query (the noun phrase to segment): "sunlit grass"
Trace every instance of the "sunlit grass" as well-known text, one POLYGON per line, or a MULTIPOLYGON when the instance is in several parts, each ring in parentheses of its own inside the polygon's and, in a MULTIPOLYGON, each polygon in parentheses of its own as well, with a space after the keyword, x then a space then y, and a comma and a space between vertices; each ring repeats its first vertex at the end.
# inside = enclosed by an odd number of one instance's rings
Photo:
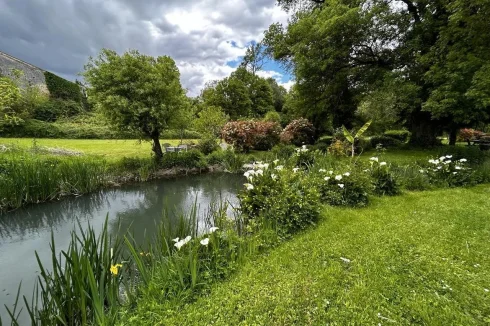
MULTIPOLYGON (((150 157, 152 153, 151 148, 151 143, 146 141, 130 140, 104 140, 58 139, 36 139, 35 141, 38 146, 55 147, 84 152, 84 154, 99 155, 109 160, 118 159, 124 157, 138 157, 145 158, 150 157)), ((33 139, 27 138, 0 138, 0 145, 7 145, 11 144, 16 145, 22 148, 28 148, 33 146, 33 139)), ((168 143, 172 145, 178 145, 181 140, 161 140, 161 144, 168 143)), ((192 140, 184 140, 184 143, 188 143, 192 140)))

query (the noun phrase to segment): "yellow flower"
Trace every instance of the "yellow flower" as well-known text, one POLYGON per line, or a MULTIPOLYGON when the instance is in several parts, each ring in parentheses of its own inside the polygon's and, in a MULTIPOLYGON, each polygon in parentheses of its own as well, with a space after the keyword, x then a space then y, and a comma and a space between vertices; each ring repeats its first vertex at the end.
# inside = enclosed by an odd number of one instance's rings
POLYGON ((119 268, 123 266, 121 264, 117 264, 115 265, 111 265, 110 271, 113 275, 117 276, 119 271, 119 268))

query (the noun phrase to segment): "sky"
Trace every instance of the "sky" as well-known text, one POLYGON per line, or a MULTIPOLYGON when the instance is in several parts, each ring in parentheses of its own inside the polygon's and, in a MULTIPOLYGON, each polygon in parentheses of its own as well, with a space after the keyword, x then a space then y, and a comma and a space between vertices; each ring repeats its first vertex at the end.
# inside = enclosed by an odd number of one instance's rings
MULTIPOLYGON (((137 49, 142 53, 154 56, 169 55, 176 61, 181 73, 181 81, 190 96, 197 96, 206 82, 227 77, 236 69, 237 63, 244 54, 248 44, 260 41, 263 37, 263 32, 273 23, 287 24, 288 14, 278 7, 275 0, 0 0, 0 50, 70 80, 81 79, 79 75, 90 56, 95 56, 103 48, 108 48, 121 53, 130 49, 137 49)), ((273 77, 287 88, 292 85, 292 77, 273 61, 268 63, 260 74, 265 77, 273 77)))

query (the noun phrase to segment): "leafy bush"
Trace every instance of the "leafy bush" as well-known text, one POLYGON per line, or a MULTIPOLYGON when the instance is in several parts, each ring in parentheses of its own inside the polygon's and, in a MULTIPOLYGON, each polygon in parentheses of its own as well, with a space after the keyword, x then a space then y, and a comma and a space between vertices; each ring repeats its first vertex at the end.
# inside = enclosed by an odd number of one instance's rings
POLYGON ((277 230, 280 237, 285 238, 298 231, 306 228, 317 223, 319 216, 318 194, 307 174, 298 168, 291 171, 275 164, 257 164, 245 173, 249 183, 245 185, 247 189, 239 195, 241 209, 247 229, 252 232, 270 225, 277 230))
POLYGON ((246 152, 252 149, 263 150, 268 150, 270 149, 279 142, 280 128, 279 123, 248 120, 246 121, 236 121, 228 122, 224 127, 222 131, 223 139, 229 144, 233 145, 236 150, 246 152))
POLYGON ((50 93, 51 97, 59 99, 69 100, 73 101, 77 103, 81 103, 82 97, 81 91, 79 85, 66 80, 51 73, 46 71, 44 74, 45 76, 46 84, 50 93))
POLYGON ((452 187, 463 186, 471 184, 474 182, 474 171, 470 168, 467 165, 468 160, 464 158, 454 160, 452 155, 446 155, 438 158, 429 160, 430 165, 427 168, 420 171, 422 173, 427 173, 430 183, 439 186, 447 186, 452 187))
POLYGON ((339 173, 332 170, 330 171, 320 170, 319 180, 317 181, 322 201, 333 206, 341 206, 360 207, 365 206, 369 203, 368 194, 369 181, 366 174, 356 172, 352 173, 351 172, 339 173))
POLYGON ((400 194, 400 187, 394 175, 391 171, 391 167, 385 162, 379 162, 379 158, 373 156, 370 160, 371 166, 369 170, 372 180, 373 192, 378 195, 385 195, 392 196, 400 194))
POLYGON ((308 168, 312 167, 315 161, 315 152, 310 150, 305 146, 307 145, 303 145, 301 148, 297 148, 294 156, 295 160, 296 166, 303 168, 308 168))
POLYGON ((481 150, 476 146, 445 146, 438 151, 437 156, 440 157, 447 155, 451 155, 453 160, 467 159, 470 163, 475 165, 482 164, 486 159, 490 157, 490 154, 486 152, 481 150))
POLYGON ((186 152, 170 153, 166 153, 162 158, 160 163, 160 167, 164 169, 168 169, 176 167, 192 169, 193 168, 202 168, 206 167, 206 161, 204 157, 203 153, 197 150, 190 150, 186 152))
POLYGON ((219 146, 216 139, 213 135, 206 135, 208 136, 202 138, 198 143, 198 148, 202 153, 206 155, 210 154, 220 148, 219 147, 219 146))
POLYGON ((370 150, 374 148, 372 144, 372 143, 371 139, 367 138, 361 138, 356 141, 356 151, 359 152, 365 152, 370 150))
POLYGON ((485 134, 481 131, 469 128, 465 128, 460 130, 457 137, 457 141, 463 142, 470 142, 470 140, 477 139, 478 139, 485 134))
POLYGON ((297 148, 293 145, 279 144, 272 148, 272 152, 275 157, 279 159, 285 160, 290 158, 295 152, 297 148))
POLYGON ((410 139, 411 134, 412 133, 407 130, 389 130, 384 132, 384 136, 390 137, 398 140, 404 143, 408 142, 409 138, 410 139))
POLYGON ((328 148, 328 153, 331 155, 338 157, 346 156, 350 146, 346 143, 338 139, 337 138, 328 148))
POLYGON ((281 115, 276 111, 268 111, 264 117, 263 121, 268 122, 275 122, 279 124, 281 123, 281 115))
POLYGON ((431 187, 427 174, 421 172, 423 171, 420 166, 410 164, 405 166, 400 167, 392 168, 393 172, 397 177, 404 189, 415 191, 420 191, 430 189, 431 187))
POLYGON ((292 143, 297 146, 300 146, 310 144, 314 144, 315 138, 315 128, 307 119, 301 118, 300 119, 294 120, 289 124, 286 127, 283 131, 280 136, 281 142, 288 144, 292 143))
POLYGON ((380 144, 385 148, 402 146, 400 145, 404 144, 399 140, 391 137, 385 136, 375 136, 371 137, 371 144, 372 148, 375 148, 380 144))

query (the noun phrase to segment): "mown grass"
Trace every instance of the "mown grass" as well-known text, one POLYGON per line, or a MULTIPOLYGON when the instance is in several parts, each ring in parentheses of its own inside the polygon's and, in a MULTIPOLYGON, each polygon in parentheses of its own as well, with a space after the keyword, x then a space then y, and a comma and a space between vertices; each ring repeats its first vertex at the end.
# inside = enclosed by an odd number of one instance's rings
MULTIPOLYGON (((35 141, 38 146, 69 149, 69 150, 80 151, 85 154, 101 156, 109 160, 116 160, 125 157, 132 157, 149 158, 152 154, 150 142, 140 142, 137 140, 92 140, 70 139, 36 139, 35 141)), ((33 139, 29 138, 0 138, 0 145, 15 145, 21 148, 28 148, 33 146, 33 139)), ((174 145, 178 145, 181 140, 170 140, 166 139, 161 141, 162 144, 167 143, 174 145)), ((184 140, 184 144, 190 142, 190 140, 184 140)))
POLYGON ((488 325, 490 321, 490 242, 490 185, 405 194, 399 197, 376 198, 369 207, 363 209, 327 208, 323 210, 324 219, 316 229, 308 231, 242 267, 236 276, 229 281, 214 286, 210 295, 185 306, 165 304, 148 299, 140 301, 136 313, 125 315, 120 325, 364 325, 488 325))

